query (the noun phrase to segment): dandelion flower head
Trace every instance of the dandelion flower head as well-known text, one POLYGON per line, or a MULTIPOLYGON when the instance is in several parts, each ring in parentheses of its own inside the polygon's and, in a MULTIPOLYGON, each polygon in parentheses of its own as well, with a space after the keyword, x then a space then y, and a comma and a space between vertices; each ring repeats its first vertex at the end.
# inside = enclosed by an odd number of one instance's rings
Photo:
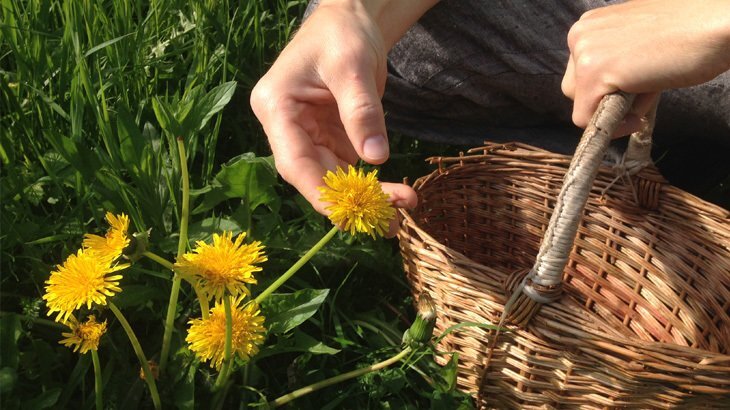
POLYGON ((395 215, 395 210, 388 200, 388 194, 384 193, 377 177, 377 169, 366 174, 363 170, 349 166, 347 174, 339 166, 335 173, 328 171, 324 178, 325 186, 319 188, 322 193, 321 201, 331 203, 325 208, 332 213, 328 216, 332 222, 352 234, 356 232, 363 232, 375 237, 375 233, 383 236, 388 230, 390 221, 395 215))
MULTIPOLYGON (((220 301, 211 309, 209 319, 194 319, 189 322, 190 326, 186 340, 189 344, 189 347, 201 361, 210 361, 211 366, 220 371, 225 355, 225 341, 226 321, 224 304, 220 301)), ((260 313, 258 305, 254 302, 250 302, 243 306, 239 307, 244 295, 235 298, 229 296, 232 310, 232 357, 236 356, 245 361, 258 353, 260 345, 264 342, 266 329, 263 324, 265 319, 260 313)))
POLYGON ((244 245, 245 233, 240 234, 232 241, 232 232, 223 232, 223 235, 213 234, 213 245, 198 240, 195 250, 185 254, 175 265, 175 269, 185 274, 192 275, 198 279, 198 284, 205 290, 208 295, 219 299, 223 297, 227 289, 230 295, 249 294, 246 284, 256 284, 257 282, 253 274, 263 269, 255 264, 267 261, 260 242, 256 241, 244 245))
POLYGON ((96 321, 96 317, 92 315, 83 323, 79 323, 72 315, 68 323, 71 331, 61 333, 66 338, 58 342, 68 347, 73 347, 73 351, 84 354, 90 350, 97 350, 100 339, 106 331, 107 327, 106 321, 100 323, 96 321))
POLYGON ((81 249, 75 254, 70 255, 62 265, 57 266, 55 271, 51 272, 50 278, 46 282, 46 292, 43 296, 49 309, 48 316, 58 311, 57 321, 65 322, 73 311, 84 305, 90 309, 92 304, 105 305, 106 299, 121 291, 118 285, 122 275, 112 274, 129 266, 128 264, 122 264, 111 266, 111 261, 100 257, 94 253, 81 249))
POLYGON ((127 233, 129 226, 129 219, 127 215, 123 213, 116 215, 108 211, 105 217, 110 226, 104 237, 92 234, 86 234, 83 243, 83 247, 89 251, 95 253, 101 258, 107 258, 112 261, 115 260, 121 256, 125 248, 129 245, 130 241, 129 237, 127 233))

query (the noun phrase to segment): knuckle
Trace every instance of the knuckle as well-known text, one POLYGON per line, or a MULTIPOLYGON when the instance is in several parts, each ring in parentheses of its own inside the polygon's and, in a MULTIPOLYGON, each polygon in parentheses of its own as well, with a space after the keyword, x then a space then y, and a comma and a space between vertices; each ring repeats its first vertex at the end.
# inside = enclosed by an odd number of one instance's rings
POLYGON ((574 95, 574 88, 572 87, 572 83, 566 78, 564 77, 561 83, 561 90, 564 95, 572 99, 573 99, 574 95))
POLYGON ((587 73, 592 72, 598 67, 600 67, 600 62, 598 58, 592 53, 581 53, 577 55, 574 63, 576 72, 582 75, 587 73))
POLYGON ((567 42, 570 50, 573 51, 575 50, 575 45, 578 41, 582 33, 582 29, 579 21, 573 25, 570 29, 567 36, 567 42))
POLYGON ((366 122, 378 116, 380 112, 380 107, 375 103, 371 101, 365 96, 354 96, 354 102, 349 106, 348 114, 351 120, 359 122, 366 122))
POLYGON ((251 92, 250 99, 250 105, 257 117, 259 117, 262 111, 266 109, 269 105, 272 100, 273 92, 271 87, 263 79, 254 86, 251 92))

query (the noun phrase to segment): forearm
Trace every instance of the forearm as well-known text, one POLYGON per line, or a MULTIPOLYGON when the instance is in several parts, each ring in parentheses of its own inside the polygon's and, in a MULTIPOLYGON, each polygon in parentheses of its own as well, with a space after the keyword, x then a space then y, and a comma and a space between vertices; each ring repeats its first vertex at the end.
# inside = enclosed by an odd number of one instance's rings
POLYGON ((326 7, 331 6, 346 7, 357 13, 363 12, 368 14, 377 25, 380 30, 386 49, 389 50, 421 16, 440 0, 320 0, 319 7, 326 7))

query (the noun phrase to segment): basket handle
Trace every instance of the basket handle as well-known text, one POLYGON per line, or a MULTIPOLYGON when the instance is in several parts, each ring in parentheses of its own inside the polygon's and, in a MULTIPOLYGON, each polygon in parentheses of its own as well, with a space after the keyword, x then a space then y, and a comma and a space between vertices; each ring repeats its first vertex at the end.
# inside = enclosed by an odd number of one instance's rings
POLYGON ((534 265, 521 284, 523 292, 534 302, 548 303, 560 298, 563 272, 569 257, 588 196, 612 136, 632 106, 635 95, 622 92, 617 92, 604 97, 585 130, 576 150, 565 177, 534 265))

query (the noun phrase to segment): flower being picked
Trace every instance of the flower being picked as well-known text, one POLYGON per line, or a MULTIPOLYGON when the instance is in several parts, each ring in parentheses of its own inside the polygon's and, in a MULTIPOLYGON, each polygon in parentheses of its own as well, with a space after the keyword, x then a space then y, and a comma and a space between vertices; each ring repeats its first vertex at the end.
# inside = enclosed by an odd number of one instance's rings
POLYGON ((365 174, 363 170, 349 166, 347 174, 339 166, 335 173, 328 171, 324 178, 325 186, 318 188, 323 193, 319 200, 332 204, 325 208, 332 213, 328 216, 332 222, 352 234, 356 232, 363 232, 375 237, 375 233, 383 236, 388 230, 390 221, 395 215, 395 210, 388 200, 389 195, 383 192, 382 188, 377 178, 377 170, 365 174))
POLYGON ((81 249, 75 254, 69 256, 63 265, 59 265, 46 282, 46 293, 42 296, 49 308, 48 316, 57 311, 56 321, 65 322, 73 311, 84 305, 89 309, 93 304, 106 305, 106 299, 121 291, 118 285, 122 275, 109 275, 130 266, 126 263, 112 266, 110 260, 101 258, 98 254, 81 249))
POLYGON ((87 251, 95 253, 101 258, 106 258, 113 262, 123 254, 124 249, 129 245, 130 241, 129 237, 127 233, 129 226, 129 219, 127 215, 123 213, 115 216, 112 212, 107 212, 105 217, 110 226, 104 237, 91 234, 86 234, 83 242, 83 246, 87 251))
POLYGON ((245 233, 239 234, 233 242, 231 232, 225 232, 221 235, 213 234, 213 245, 198 241, 193 252, 184 254, 174 265, 175 270, 185 274, 192 275, 198 279, 198 284, 205 290, 208 295, 219 299, 223 297, 226 290, 232 295, 247 294, 251 293, 245 285, 258 283, 252 274, 263 269, 255 264, 264 262, 268 259, 263 252, 263 246, 257 240, 249 244, 243 244, 245 233))
MULTIPOLYGON (((211 309, 209 319, 194 319, 189 322, 190 326, 186 340, 189 344, 189 347, 201 361, 210 361, 211 366, 220 371, 225 355, 225 341, 226 321, 224 303, 220 301, 211 309)), ((258 305, 254 302, 250 302, 242 307, 238 307, 245 296, 242 295, 236 298, 228 296, 231 304, 232 316, 232 357, 237 356, 245 361, 259 352, 259 346, 263 343, 266 329, 263 325, 265 318, 261 316, 258 305)))
POLYGON ((85 323, 79 323, 72 315, 69 321, 70 333, 64 331, 61 335, 67 338, 58 342, 68 347, 73 347, 73 351, 83 354, 91 350, 97 350, 100 339, 106 331, 107 327, 106 321, 100 323, 96 321, 95 315, 90 316, 85 323))

